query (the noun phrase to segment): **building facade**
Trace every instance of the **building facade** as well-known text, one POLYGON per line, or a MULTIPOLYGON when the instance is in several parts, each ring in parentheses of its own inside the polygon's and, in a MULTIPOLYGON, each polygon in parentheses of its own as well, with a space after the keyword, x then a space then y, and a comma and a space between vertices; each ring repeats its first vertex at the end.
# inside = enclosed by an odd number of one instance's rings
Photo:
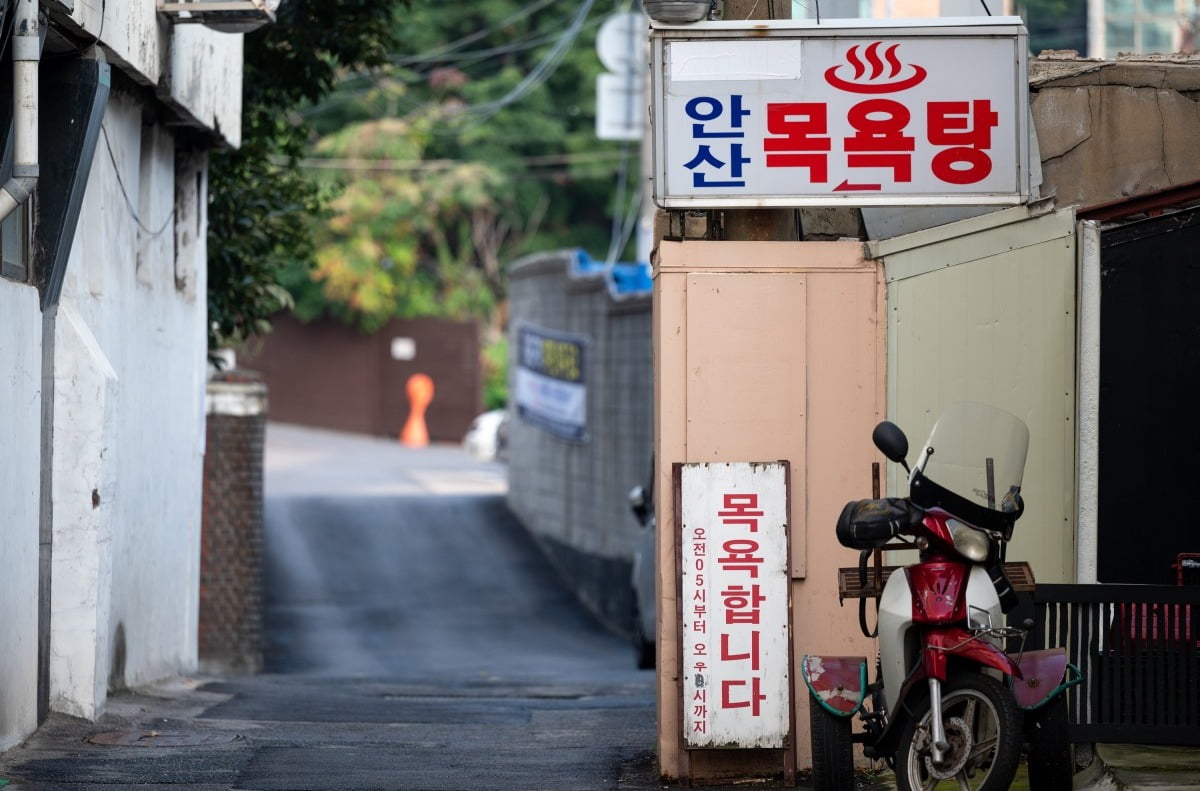
MULTIPOLYGON (((0 613, 9 648, 0 657, 0 749, 21 741, 51 709, 90 719, 101 714, 109 691, 195 669, 206 366, 206 224, 208 151, 240 143, 242 37, 176 23, 159 14, 155 0, 104 3, 88 0, 9 0, 4 5, 3 72, 16 60, 33 60, 36 77, 28 96, 0 95, 0 117, 17 119, 9 130, 32 121, 37 137, 36 186, 0 226, 0 367, 7 381, 0 391, 0 504, 0 588, 6 605, 0 613), (34 20, 36 44, 20 40, 34 20)), ((0 175, 30 173, 18 140, 0 175)))

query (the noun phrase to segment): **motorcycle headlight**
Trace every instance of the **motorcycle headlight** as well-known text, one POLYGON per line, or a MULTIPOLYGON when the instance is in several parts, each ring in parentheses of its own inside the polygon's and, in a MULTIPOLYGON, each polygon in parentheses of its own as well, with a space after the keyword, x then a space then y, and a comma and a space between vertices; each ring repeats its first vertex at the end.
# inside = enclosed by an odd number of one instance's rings
POLYGON ((953 540, 953 545, 956 551, 964 557, 973 562, 982 563, 986 561, 989 555, 991 546, 989 538, 985 533, 957 520, 949 519, 947 525, 953 540))

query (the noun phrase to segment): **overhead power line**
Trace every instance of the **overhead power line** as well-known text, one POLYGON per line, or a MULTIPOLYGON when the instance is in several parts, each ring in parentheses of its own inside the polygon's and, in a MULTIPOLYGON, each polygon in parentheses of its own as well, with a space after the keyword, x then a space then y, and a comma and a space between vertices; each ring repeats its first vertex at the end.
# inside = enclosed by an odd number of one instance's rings
MULTIPOLYGON (((478 164, 471 160, 406 160, 383 158, 343 157, 309 157, 296 160, 300 168, 318 170, 334 170, 356 172, 433 172, 449 170, 462 165, 478 164)), ((529 167, 548 167, 578 164, 616 162, 623 157, 622 151, 593 151, 514 158, 511 162, 529 167)), ((287 164, 282 157, 275 164, 287 164)))

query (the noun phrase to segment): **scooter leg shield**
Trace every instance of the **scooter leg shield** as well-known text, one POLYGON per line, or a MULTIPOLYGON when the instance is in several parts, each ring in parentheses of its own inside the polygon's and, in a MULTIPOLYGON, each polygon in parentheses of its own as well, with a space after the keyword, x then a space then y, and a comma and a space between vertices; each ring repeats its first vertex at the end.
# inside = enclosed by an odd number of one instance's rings
POLYGON ((1067 662, 1066 649, 1059 648, 1025 652, 1019 656, 1019 666, 1023 676, 1013 681, 1013 692, 1019 706, 1024 709, 1032 709, 1041 705, 1053 694, 1059 691, 1066 676, 1067 662))
POLYGON ((862 657, 848 657, 805 655, 801 662, 801 673, 813 699, 813 703, 836 715, 846 717, 854 716, 861 708, 866 695, 867 681, 866 659, 862 657))

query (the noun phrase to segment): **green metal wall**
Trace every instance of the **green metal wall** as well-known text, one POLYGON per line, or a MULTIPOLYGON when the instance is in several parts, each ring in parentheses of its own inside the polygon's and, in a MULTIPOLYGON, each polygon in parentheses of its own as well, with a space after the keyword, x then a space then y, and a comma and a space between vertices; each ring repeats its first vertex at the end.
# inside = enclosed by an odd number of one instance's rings
MULTIPOLYGON (((884 260, 887 286, 888 416, 909 434, 913 459, 944 405, 961 399, 989 403, 1014 413, 1028 424, 1031 435, 1022 491, 1027 506, 1008 551, 1008 559, 1029 561, 1039 582, 1075 582, 1076 314, 1075 222, 1073 209, 1039 214, 1025 207, 1018 207, 871 244, 871 253, 884 260)), ((903 495, 908 487, 890 464, 888 492, 903 495)))

